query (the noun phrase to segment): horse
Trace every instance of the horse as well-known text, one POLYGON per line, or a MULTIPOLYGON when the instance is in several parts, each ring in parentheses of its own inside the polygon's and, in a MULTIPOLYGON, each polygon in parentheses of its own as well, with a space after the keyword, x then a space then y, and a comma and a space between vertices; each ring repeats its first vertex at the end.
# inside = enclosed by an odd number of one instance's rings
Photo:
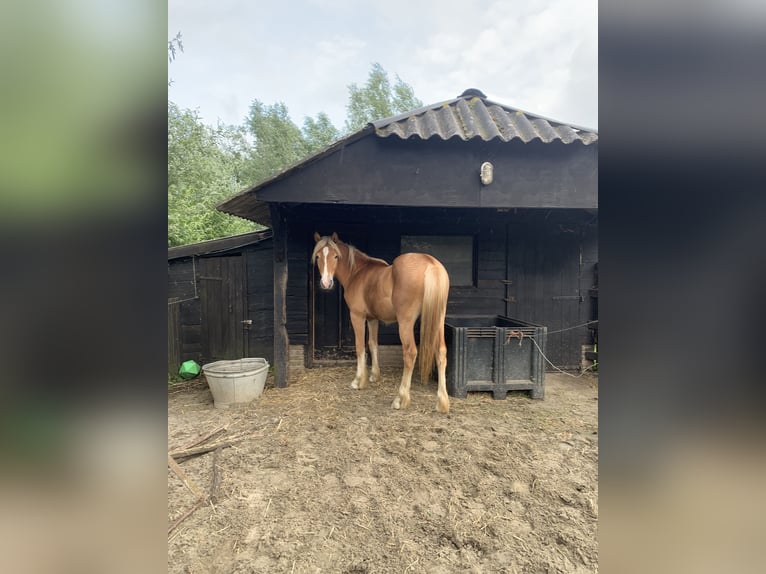
POLYGON ((314 232, 315 245, 311 258, 312 265, 318 265, 321 289, 332 290, 335 276, 344 288, 344 298, 348 307, 355 336, 357 367, 351 388, 364 389, 367 385, 365 342, 365 321, 369 330, 369 346, 372 363, 370 382, 376 382, 380 376, 378 360, 378 326, 380 320, 386 324, 397 322, 402 347, 404 367, 398 394, 391 405, 395 409, 406 408, 410 402, 410 384, 418 352, 414 335, 414 323, 421 316, 419 366, 422 384, 427 383, 435 362, 438 370, 437 411, 447 414, 451 406, 446 389, 446 374, 447 352, 444 334, 444 325, 449 287, 449 276, 443 265, 433 256, 423 253, 409 253, 398 255, 390 265, 384 260, 372 257, 341 241, 335 231, 330 237, 314 232))

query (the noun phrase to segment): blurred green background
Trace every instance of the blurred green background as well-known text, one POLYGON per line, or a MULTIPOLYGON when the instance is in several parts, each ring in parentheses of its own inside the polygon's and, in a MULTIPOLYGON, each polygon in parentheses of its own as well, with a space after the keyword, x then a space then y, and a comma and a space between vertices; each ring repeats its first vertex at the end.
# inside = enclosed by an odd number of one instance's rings
MULTIPOLYGON (((0 27, 0 225, 23 226, 34 221, 89 218, 125 210, 148 209, 153 189, 157 188, 155 154, 146 148, 142 133, 165 116, 163 105, 167 89, 166 4, 141 0, 131 2, 84 0, 62 2, 13 0, 3 4, 0 27)), ((164 141, 156 147, 162 153, 164 141)))

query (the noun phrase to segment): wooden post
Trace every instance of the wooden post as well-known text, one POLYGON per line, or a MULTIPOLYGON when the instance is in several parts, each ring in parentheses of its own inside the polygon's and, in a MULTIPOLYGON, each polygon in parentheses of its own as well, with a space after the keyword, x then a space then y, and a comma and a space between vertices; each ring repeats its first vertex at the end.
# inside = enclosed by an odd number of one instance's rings
POLYGON ((288 271, 287 244, 287 230, 285 224, 285 217, 280 205, 272 203, 270 205, 274 247, 273 251, 274 255, 274 352, 275 386, 281 388, 287 387, 289 379, 289 340, 287 330, 287 312, 286 307, 288 271))
POLYGON ((181 348, 181 340, 180 311, 181 303, 173 302, 168 302, 168 373, 177 374, 180 366, 181 348))

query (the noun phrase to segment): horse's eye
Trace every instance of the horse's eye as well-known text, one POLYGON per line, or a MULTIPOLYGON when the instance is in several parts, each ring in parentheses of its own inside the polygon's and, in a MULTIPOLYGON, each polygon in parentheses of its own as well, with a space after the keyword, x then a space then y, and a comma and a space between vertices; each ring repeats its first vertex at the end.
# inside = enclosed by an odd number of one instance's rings
POLYGON ((335 260, 338 260, 339 258, 338 254, 337 256, 336 254, 334 257, 335 260))

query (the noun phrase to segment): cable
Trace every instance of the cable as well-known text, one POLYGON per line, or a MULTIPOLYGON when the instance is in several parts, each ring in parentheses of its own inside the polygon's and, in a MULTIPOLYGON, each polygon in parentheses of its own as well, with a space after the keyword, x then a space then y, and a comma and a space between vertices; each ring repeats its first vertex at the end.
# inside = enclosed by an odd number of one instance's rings
POLYGON ((570 327, 562 329, 551 331, 547 331, 548 335, 562 332, 570 330, 589 325, 594 323, 598 323, 598 320, 591 320, 591 321, 570 327))
POLYGON ((193 301, 199 299, 199 297, 194 296, 196 297, 179 300, 168 300, 168 306, 175 304, 178 304, 189 301, 193 301))
POLYGON ((549 360, 540 347, 536 341, 534 337, 528 337, 533 343, 547 363, 557 371, 565 375, 569 376, 573 378, 579 378, 583 376, 587 371, 595 367, 598 364, 596 363, 582 370, 582 372, 578 375, 574 375, 563 370, 556 366, 549 360))

